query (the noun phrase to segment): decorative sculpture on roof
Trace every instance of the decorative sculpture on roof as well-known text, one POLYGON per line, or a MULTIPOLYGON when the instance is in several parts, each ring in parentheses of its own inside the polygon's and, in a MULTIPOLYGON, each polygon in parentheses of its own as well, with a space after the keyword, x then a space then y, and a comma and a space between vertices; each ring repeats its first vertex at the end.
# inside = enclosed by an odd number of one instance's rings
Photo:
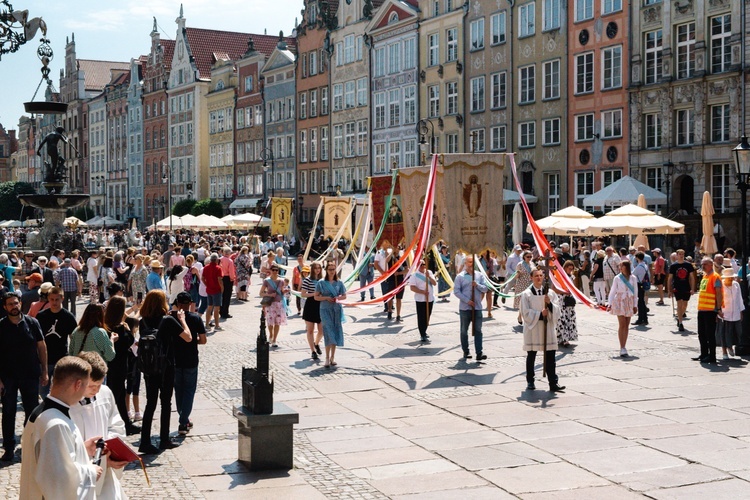
POLYGON ((372 0, 365 0, 363 10, 363 17, 366 19, 372 19, 373 9, 373 5, 372 0))

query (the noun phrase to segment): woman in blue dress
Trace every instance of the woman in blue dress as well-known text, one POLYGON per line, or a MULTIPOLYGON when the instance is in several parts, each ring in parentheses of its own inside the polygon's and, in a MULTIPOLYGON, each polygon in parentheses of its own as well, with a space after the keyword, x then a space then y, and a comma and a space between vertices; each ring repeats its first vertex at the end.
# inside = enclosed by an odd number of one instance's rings
POLYGON ((326 267, 325 277, 316 283, 314 299, 320 303, 320 316, 323 327, 324 342, 326 351, 326 361, 324 367, 329 368, 338 364, 334 361, 336 346, 344 346, 344 341, 342 323, 343 307, 339 302, 346 299, 346 287, 338 280, 335 262, 327 262, 326 267))

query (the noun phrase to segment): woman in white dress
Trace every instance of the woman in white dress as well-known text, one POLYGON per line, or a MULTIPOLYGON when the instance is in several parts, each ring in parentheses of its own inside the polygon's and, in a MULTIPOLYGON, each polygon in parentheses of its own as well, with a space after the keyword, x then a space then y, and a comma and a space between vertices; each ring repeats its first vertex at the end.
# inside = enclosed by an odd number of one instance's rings
POLYGON ((620 357, 628 357, 626 345, 630 323, 630 317, 637 313, 638 291, 638 285, 637 278, 631 274, 631 264, 629 260, 624 260, 620 265, 620 273, 615 277, 610 291, 607 310, 618 318, 618 335, 620 346, 620 357))

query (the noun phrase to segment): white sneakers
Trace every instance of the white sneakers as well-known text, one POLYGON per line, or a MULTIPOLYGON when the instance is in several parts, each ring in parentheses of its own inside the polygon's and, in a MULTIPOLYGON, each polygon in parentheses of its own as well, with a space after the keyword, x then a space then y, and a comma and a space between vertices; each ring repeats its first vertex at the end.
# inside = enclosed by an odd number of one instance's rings
POLYGON ((623 358, 628 356, 628 353, 626 349, 625 348, 621 348, 620 353, 620 357, 624 357, 623 358))

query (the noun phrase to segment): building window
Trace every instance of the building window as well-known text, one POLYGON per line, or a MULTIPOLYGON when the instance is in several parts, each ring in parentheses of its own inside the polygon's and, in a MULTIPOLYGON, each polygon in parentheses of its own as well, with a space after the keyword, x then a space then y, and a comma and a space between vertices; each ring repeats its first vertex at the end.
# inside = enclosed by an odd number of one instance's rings
POLYGON ((605 139, 609 139, 623 136, 622 135, 622 112, 621 108, 616 110, 604 111, 602 114, 602 137, 605 139))
POLYGON ((645 147, 648 149, 656 149, 661 147, 662 141, 661 118, 659 114, 654 113, 645 115, 645 147))
POLYGON ((646 184, 650 187, 661 191, 662 186, 663 182, 663 170, 660 166, 655 168, 646 168, 646 184))
POLYGON ((502 151, 506 149, 506 125, 498 125, 500 126, 495 126, 490 129, 491 135, 491 151, 502 151))
POLYGON ((545 62, 543 67, 544 75, 544 99, 555 99, 560 97, 560 61, 558 58, 557 60, 545 62))
POLYGON ((403 44, 404 48, 403 65, 403 69, 406 70, 411 69, 416 67, 416 38, 413 37, 408 39, 404 40, 403 44))
POLYGON ((317 132, 317 128, 313 128, 309 130, 310 150, 310 162, 318 162, 318 153, 317 132))
POLYGON ((343 125, 339 124, 333 126, 333 159, 339 159, 343 157, 343 125))
MULTIPOLYGON (((452 154, 458 153, 458 144, 459 146, 458 137, 458 133, 453 133, 451 134, 446 134, 447 150, 446 152, 452 154)), ((438 149, 436 144, 435 151, 439 150, 438 149)))
POLYGON ((354 53, 354 35, 349 35, 344 37, 344 64, 353 63, 355 54, 354 53))
POLYGON ((301 92, 299 98, 299 108, 300 106, 299 115, 300 119, 306 119, 307 117, 307 93, 305 92, 301 92))
POLYGON ((367 120, 360 120, 357 124, 357 156, 366 156, 368 153, 368 129, 367 120))
POLYGON ((606 15, 615 12, 622 11, 622 0, 603 0, 603 14, 606 15))
MULTIPOLYGON (((446 85, 446 98, 447 96, 446 113, 448 115, 454 115, 458 113, 458 97, 457 82, 447 82, 446 85)), ((414 87, 409 87, 413 91, 414 87)))
POLYGON ((388 143, 388 164, 391 168, 395 169, 399 168, 400 164, 400 142, 396 141, 388 143))
POLYGON ((547 177, 548 212, 548 216, 560 209, 560 174, 549 174, 547 177))
POLYGON ((676 112, 677 120, 676 135, 677 133, 676 144, 679 146, 693 145, 694 141, 694 127, 693 112, 689 108, 684 110, 679 110, 676 112))
POLYGON ((343 109, 343 84, 333 84, 333 111, 339 111, 343 109))
POLYGON ((608 89, 618 88, 622 86, 622 46, 616 46, 603 49, 602 53, 603 63, 603 89, 607 90, 608 89))
POLYGON ((317 75, 318 71, 317 58, 317 53, 318 52, 314 51, 309 54, 309 65, 310 67, 309 72, 310 76, 312 76, 317 75))
POLYGON ((320 128, 320 157, 321 161, 326 161, 329 159, 328 134, 328 128, 329 127, 325 126, 320 128))
POLYGON ((354 157, 356 153, 356 127, 355 122, 350 122, 345 124, 345 150, 344 152, 346 157, 354 157))
POLYGON ((316 117, 318 113, 317 106, 317 97, 318 91, 314 89, 315 90, 310 90, 310 117, 316 117))
POLYGON ((401 68, 401 44, 402 43, 399 42, 388 45, 388 70, 389 74, 394 74, 400 72, 401 68))
POLYGON ((552 119, 545 119, 543 122, 544 136, 543 141, 543 145, 547 146, 560 144, 560 128, 561 122, 560 118, 554 118, 552 119))
POLYGON ((491 16, 491 44, 495 45, 506 42, 506 12, 501 12, 491 16))
POLYGON ((575 195, 576 199, 576 204, 579 208, 584 209, 583 199, 588 196, 592 195, 594 191, 594 172, 576 172, 576 191, 575 195))
POLYGON ((381 174, 386 173, 386 143, 379 143, 374 145, 374 172, 377 174, 381 174))
POLYGON ((452 28, 447 30, 446 31, 447 49, 446 58, 446 62, 456 61, 458 57, 458 45, 457 28, 452 28))
POLYGON ((729 211, 730 192, 730 188, 733 188, 734 181, 733 168, 730 164, 717 164, 712 166, 712 195, 714 208, 717 213, 724 213, 729 211))
POLYGON ((374 125, 376 129, 385 128, 386 110, 386 103, 385 92, 379 92, 374 95, 374 107, 375 121, 374 125))
POLYGON ((432 34, 428 35, 428 66, 435 66, 439 64, 439 36, 436 32, 432 34))
POLYGON ((329 95, 329 91, 328 87, 321 87, 321 115, 327 115, 329 111, 329 104, 328 106, 329 101, 328 97, 329 95))
POLYGON ((519 101, 521 104, 534 102, 535 98, 535 65, 519 68, 520 78, 519 97, 519 101))
POLYGON ((470 132, 470 136, 472 143, 472 152, 477 153, 485 152, 485 146, 486 148, 485 139, 485 128, 475 129, 470 132))
POLYGON ((253 77, 254 76, 250 75, 245 77, 244 82, 244 90, 247 94, 253 91, 253 77))
POLYGON ((344 103, 345 108, 348 109, 355 107, 355 80, 345 82, 344 86, 345 90, 344 103))
POLYGON ((403 141, 404 149, 404 167, 413 167, 417 165, 417 152, 416 141, 417 140, 413 139, 403 141))
POLYGON ((484 111, 485 107, 485 80, 484 76, 471 79, 471 112, 484 111))
POLYGON ((602 187, 605 188, 617 181, 621 179, 622 175, 622 171, 618 169, 619 170, 610 170, 602 172, 602 187))
POLYGON ((677 78, 682 79, 692 77, 695 70, 695 23, 688 23, 676 26, 677 58, 677 78))
POLYGON ((401 121, 401 93, 399 88, 389 90, 389 127, 396 127, 400 125, 401 121))
POLYGON ((731 14, 726 14, 711 18, 710 22, 711 30, 711 61, 712 73, 719 73, 728 70, 731 63, 731 49, 730 45, 731 27, 731 14))
POLYGON ((561 22, 560 20, 561 10, 560 0, 544 0, 544 5, 543 22, 545 31, 560 28, 561 22))
POLYGON ((593 64, 594 56, 593 52, 587 52, 587 53, 576 55, 576 73, 575 78, 576 94, 581 94, 593 92, 593 64))
POLYGON ((650 84, 657 83, 662 77, 662 30, 655 30, 645 34, 645 83, 650 84))
POLYGON ((577 22, 593 18, 593 14, 594 0, 575 0, 575 21, 577 22))
POLYGON ((724 104, 722 105, 712 106, 711 137, 712 142, 728 142, 729 140, 730 109, 729 104, 724 104))
POLYGON ((299 147, 300 155, 300 162, 307 162, 307 130, 301 130, 300 133, 300 149, 299 147))
POLYGON ((357 106, 366 106, 367 104, 368 93, 367 82, 367 78, 361 78, 356 81, 357 101, 357 106))
POLYGON ((593 140, 594 136, 594 114, 593 113, 589 114, 580 115, 576 116, 576 134, 575 141, 584 141, 593 140))
POLYGON ((535 122, 530 122, 519 123, 519 147, 524 148, 535 147, 535 122))
POLYGON ((433 85, 428 87, 429 114, 429 117, 439 117, 439 85, 433 85))
POLYGON ((504 108, 507 104, 507 72, 499 72, 491 75, 491 109, 504 108))
POLYGON ((519 37, 531 36, 535 34, 535 2, 530 2, 519 7, 519 37))
POLYGON ((470 23, 470 49, 471 51, 483 49, 484 47, 484 19, 480 18, 475 20, 470 23))
POLYGON ((374 60, 373 65, 374 77, 380 77, 385 75, 385 47, 381 47, 374 50, 374 54, 373 56, 374 60))

